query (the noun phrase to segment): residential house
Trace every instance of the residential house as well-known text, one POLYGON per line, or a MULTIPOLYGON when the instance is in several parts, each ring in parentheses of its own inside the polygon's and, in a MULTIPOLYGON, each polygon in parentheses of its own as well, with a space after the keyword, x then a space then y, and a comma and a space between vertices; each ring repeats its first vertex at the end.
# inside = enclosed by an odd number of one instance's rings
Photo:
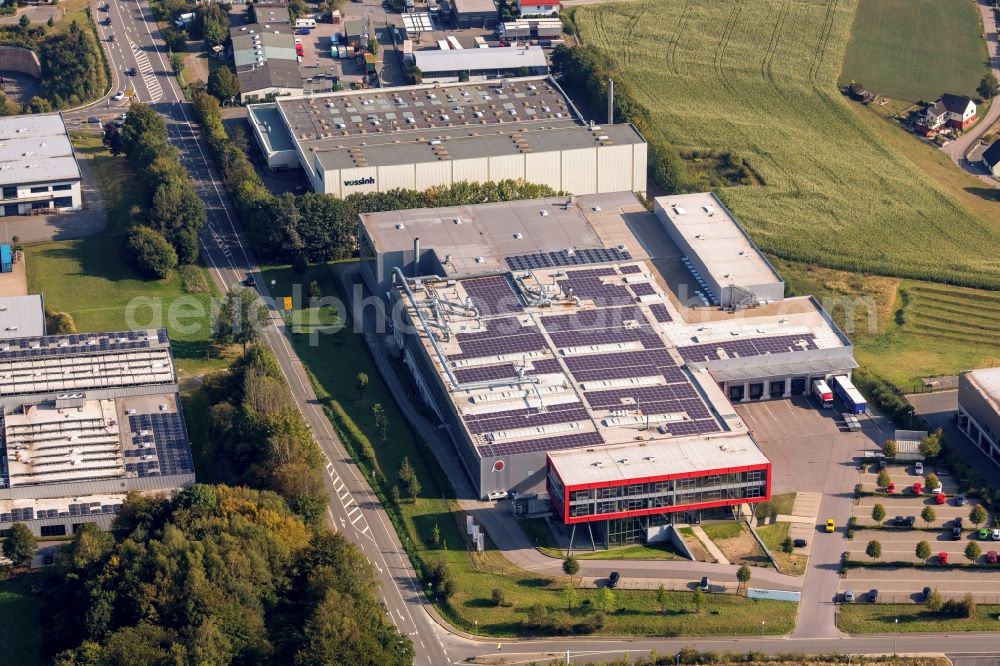
POLYGON ((964 130, 976 122, 977 118, 977 108, 973 100, 965 96, 949 94, 944 94, 940 99, 928 106, 917 121, 917 128, 921 134, 930 135, 939 131, 945 126, 960 130, 964 130))
POLYGON ((982 153, 982 161, 983 165, 990 174, 995 177, 1000 177, 1000 139, 998 139, 988 148, 982 153))
POLYGON ((518 0, 518 4, 519 16, 538 15, 549 15, 560 12, 561 4, 558 0, 518 0))

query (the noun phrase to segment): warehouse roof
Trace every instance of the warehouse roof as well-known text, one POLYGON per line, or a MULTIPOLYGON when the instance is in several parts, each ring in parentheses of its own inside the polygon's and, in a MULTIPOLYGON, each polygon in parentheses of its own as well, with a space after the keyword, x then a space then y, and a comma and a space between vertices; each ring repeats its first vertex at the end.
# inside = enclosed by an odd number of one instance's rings
POLYGON ((8 185, 59 180, 80 180, 80 172, 70 144, 62 116, 57 113, 0 117, 0 185, 8 185))
POLYGON ((288 8, 282 3, 265 3, 257 2, 252 5, 256 22, 263 24, 286 24, 290 23, 290 16, 288 8))
POLYGON ((459 14, 476 13, 497 12, 497 8, 493 0, 452 0, 454 6, 455 12, 459 14))
POLYGON ((729 211, 713 192, 656 197, 657 213, 662 210, 666 217, 663 223, 671 225, 688 245, 692 247, 715 281, 724 286, 731 284, 750 286, 781 281, 781 278, 729 211))
POLYGON ((287 24, 281 25, 264 26, 259 24, 252 24, 230 29, 232 39, 234 63, 238 69, 256 64, 273 60, 283 60, 297 63, 297 59, 291 27, 287 24))
POLYGON ((423 50, 414 52, 416 64, 424 76, 440 72, 499 70, 523 68, 547 68, 548 66, 544 50, 539 46, 527 47, 501 47, 485 49, 475 49, 423 50))
POLYGON ((963 373, 973 387, 989 402, 994 406, 996 410, 1000 413, 1000 366, 995 368, 977 369, 963 373))
MULTIPOLYGON (((237 71, 241 93, 250 93, 254 91, 275 88, 302 90, 302 81, 297 63, 293 61, 274 59, 265 62, 261 65, 254 68, 243 68, 237 71)), ((285 141, 279 137, 278 141, 285 141)))
POLYGON ((0 297, 0 339, 42 336, 45 332, 45 322, 43 301, 41 295, 27 295, 23 296, 0 297))
POLYGON ((723 472, 750 467, 761 467, 769 463, 749 434, 721 438, 699 437, 668 441, 660 441, 549 453, 548 458, 565 485, 570 486, 589 484, 611 484, 626 481, 640 482, 644 479, 661 479, 685 475, 694 470, 723 472))

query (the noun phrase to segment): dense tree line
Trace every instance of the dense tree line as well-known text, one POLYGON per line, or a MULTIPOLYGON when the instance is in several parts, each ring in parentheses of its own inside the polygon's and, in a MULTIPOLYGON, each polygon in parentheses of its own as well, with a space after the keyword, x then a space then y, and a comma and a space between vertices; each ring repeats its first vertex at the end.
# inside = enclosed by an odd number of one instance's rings
POLYGON ((211 406, 209 455, 223 471, 225 481, 275 491, 287 500, 291 508, 309 524, 314 525, 321 521, 327 499, 321 473, 322 455, 303 417, 295 406, 276 359, 270 349, 262 346, 252 346, 228 370, 208 376, 203 385, 206 398, 211 406))
POLYGON ((105 126, 104 141, 114 155, 123 153, 136 168, 146 185, 148 200, 145 207, 133 211, 127 243, 130 255, 140 271, 152 277, 164 277, 179 264, 191 264, 197 262, 200 252, 199 234, 207 219, 204 205, 186 168, 181 164, 178 152, 168 143, 166 125, 162 117, 147 104, 133 103, 121 128, 111 122, 105 126))
POLYGON ((324 261, 352 256, 356 252, 358 217, 361 213, 424 207, 436 207, 552 196, 556 193, 550 188, 521 181, 507 181, 484 183, 458 183, 448 187, 435 187, 422 192, 402 189, 376 193, 353 194, 344 199, 312 193, 296 196, 290 194, 272 195, 256 172, 248 157, 248 146, 245 134, 240 132, 229 137, 223 125, 218 100, 203 91, 195 91, 193 99, 195 114, 204 131, 222 172, 227 189, 232 193, 251 243, 266 260, 290 262, 302 258, 312 261, 324 261))
POLYGON ((316 664, 401 665, 413 662, 412 644, 389 623, 378 601, 378 578, 365 557, 341 535, 310 530, 277 494, 265 491, 198 484, 179 493, 172 500, 130 494, 110 534, 86 524, 57 557, 59 584, 46 585, 46 645, 58 666, 213 664, 316 664))

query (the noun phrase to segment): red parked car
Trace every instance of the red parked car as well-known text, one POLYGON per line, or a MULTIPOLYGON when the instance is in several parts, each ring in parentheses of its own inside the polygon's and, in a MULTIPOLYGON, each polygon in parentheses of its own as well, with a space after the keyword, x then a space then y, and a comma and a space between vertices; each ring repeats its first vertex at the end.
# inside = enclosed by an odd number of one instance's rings
POLYGON ((894 494, 896 490, 895 484, 894 482, 890 482, 886 488, 886 492, 889 494, 894 494))
POLYGON ((987 554, 987 562, 991 564, 997 564, 998 560, 998 553, 995 551, 989 551, 987 554))
POLYGON ((947 552, 940 552, 938 555, 938 559, 940 564, 948 564, 948 557, 949 557, 947 552))
POLYGON ((921 483, 919 482, 915 482, 912 486, 912 492, 916 495, 921 495, 922 493, 923 487, 921 483))
POLYGON ((940 505, 944 505, 946 500, 946 496, 942 493, 937 493, 934 498, 935 504, 940 505))

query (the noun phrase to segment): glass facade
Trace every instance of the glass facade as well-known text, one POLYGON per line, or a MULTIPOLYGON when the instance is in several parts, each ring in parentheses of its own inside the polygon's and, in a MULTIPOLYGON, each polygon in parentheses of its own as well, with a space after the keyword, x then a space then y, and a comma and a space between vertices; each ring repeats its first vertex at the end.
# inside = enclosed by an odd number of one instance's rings
MULTIPOLYGON (((707 475, 681 479, 626 484, 589 489, 574 490, 570 486, 568 502, 568 519, 587 517, 591 520, 622 513, 658 509, 669 511, 682 511, 689 506, 710 503, 724 502, 736 504, 746 500, 765 497, 767 493, 767 470, 752 470, 740 472, 707 475)), ((557 507, 566 507, 566 491, 554 470, 550 468, 548 472, 550 496, 557 507)), ((619 528, 627 532, 633 528, 625 525, 619 528)), ((625 544, 632 537, 622 536, 625 544)), ((610 534, 608 540, 616 541, 610 534)))

